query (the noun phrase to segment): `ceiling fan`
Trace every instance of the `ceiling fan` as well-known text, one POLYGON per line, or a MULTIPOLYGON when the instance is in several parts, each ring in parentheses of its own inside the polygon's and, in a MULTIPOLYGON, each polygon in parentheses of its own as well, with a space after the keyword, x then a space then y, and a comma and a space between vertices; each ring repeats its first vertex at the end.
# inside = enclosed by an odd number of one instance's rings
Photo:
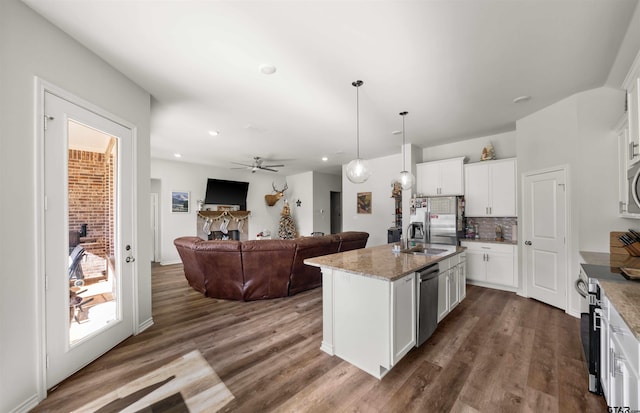
POLYGON ((267 165, 263 164, 264 160, 260 157, 253 157, 253 164, 247 164, 243 163, 233 162, 232 163, 237 165, 241 165, 243 167, 236 167, 231 169, 250 169, 253 174, 258 170, 264 170, 272 172, 278 172, 278 170, 272 168, 284 167, 285 165, 281 164, 267 165))

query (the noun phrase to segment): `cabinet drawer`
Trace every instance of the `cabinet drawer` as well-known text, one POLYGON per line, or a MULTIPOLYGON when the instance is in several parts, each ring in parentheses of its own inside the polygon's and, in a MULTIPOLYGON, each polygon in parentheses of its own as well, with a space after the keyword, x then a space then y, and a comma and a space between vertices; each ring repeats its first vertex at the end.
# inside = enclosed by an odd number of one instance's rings
POLYGON ((609 300, 609 330, 610 334, 619 344, 625 358, 637 376, 640 372, 640 343, 630 330, 613 305, 611 305, 609 300))
POLYGON ((451 268, 452 265, 456 265, 451 262, 454 257, 450 257, 442 260, 438 262, 439 267, 439 271, 440 273, 444 272, 450 268, 451 268))
POLYGON ((481 242, 468 242, 462 241, 461 244, 462 246, 467 247, 468 250, 477 251, 493 252, 514 253, 514 245, 508 244, 483 243, 481 242))

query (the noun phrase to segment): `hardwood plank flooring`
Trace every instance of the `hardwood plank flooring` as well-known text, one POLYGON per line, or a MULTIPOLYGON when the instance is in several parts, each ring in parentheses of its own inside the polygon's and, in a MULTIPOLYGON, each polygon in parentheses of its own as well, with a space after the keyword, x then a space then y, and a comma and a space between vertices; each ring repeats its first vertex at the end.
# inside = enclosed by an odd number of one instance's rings
POLYGON ((415 348, 380 381, 338 358, 327 355, 319 349, 322 337, 322 296, 320 288, 288 298, 244 303, 206 298, 188 286, 180 265, 167 266, 153 266, 153 314, 155 325, 139 335, 130 338, 56 387, 33 412, 68 412, 193 350, 199 350, 235 397, 222 411, 227 412, 498 412, 607 412, 604 398, 588 393, 587 385, 588 378, 579 336, 579 321, 550 306, 506 292, 467 285, 467 298, 440 324, 432 337, 421 348, 415 348))

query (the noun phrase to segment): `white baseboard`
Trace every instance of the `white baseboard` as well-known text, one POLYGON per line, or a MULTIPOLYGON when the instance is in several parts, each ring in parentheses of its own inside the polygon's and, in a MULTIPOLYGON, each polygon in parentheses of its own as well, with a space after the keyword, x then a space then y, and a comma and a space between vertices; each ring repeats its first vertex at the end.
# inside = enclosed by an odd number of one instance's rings
POLYGON ((518 288, 516 287, 511 287, 507 286, 488 283, 480 281, 471 280, 467 279, 467 284, 488 288, 511 292, 518 293, 518 288))
POLYGON ((167 265, 181 264, 183 262, 180 260, 172 260, 170 261, 162 261, 161 260, 160 265, 164 266, 167 265))
POLYGON ((138 330, 136 334, 140 334, 141 333, 152 326, 154 324, 153 319, 154 318, 150 318, 146 320, 138 325, 138 330))
POLYGON ((39 396, 36 394, 30 397, 22 403, 10 411, 10 413, 26 413, 30 411, 34 408, 39 404, 41 400, 39 396))
POLYGON ((323 341, 321 344, 321 345, 320 349, 326 353, 332 356, 336 355, 335 354, 333 350, 333 346, 329 344, 328 344, 323 341))

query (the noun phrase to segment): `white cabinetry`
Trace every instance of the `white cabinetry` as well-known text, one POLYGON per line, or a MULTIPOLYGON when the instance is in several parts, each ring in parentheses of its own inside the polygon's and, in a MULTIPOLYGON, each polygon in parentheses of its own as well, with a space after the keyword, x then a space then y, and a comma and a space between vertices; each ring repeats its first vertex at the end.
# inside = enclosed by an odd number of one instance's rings
POLYGON ((634 164, 640 160, 640 127, 639 123, 640 119, 640 73, 632 72, 625 82, 624 86, 627 91, 627 104, 628 118, 629 140, 628 144, 629 158, 629 164, 634 164))
POLYGON ((640 52, 636 58, 624 81, 622 86, 627 92, 627 112, 617 127, 618 145, 619 199, 618 210, 620 217, 633 218, 640 218, 640 214, 634 213, 629 213, 629 203, 634 203, 634 199, 629 199, 627 177, 627 169, 640 161, 640 52))
POLYGON ((496 287, 512 291, 517 287, 517 265, 516 246, 511 244, 484 243, 480 242, 462 241, 461 246, 466 247, 466 278, 474 284, 496 287))
POLYGON ((640 409, 640 343, 620 316, 618 312, 605 295, 602 300, 601 321, 601 383, 608 406, 636 411, 640 409))
POLYGON ((506 159, 505 160, 487 161, 464 165, 465 215, 469 217, 483 217, 487 216, 504 217, 516 216, 516 159, 506 159))
POLYGON ((392 283, 392 301, 393 355, 393 364, 395 365, 416 343, 416 275, 412 273, 392 283))
POLYGON ((417 193, 423 196, 441 196, 464 195, 464 190, 463 171, 464 157, 455 158, 416 164, 417 186, 416 184, 417 193))
POLYGON ((416 344, 416 290, 415 273, 409 274, 393 282, 332 269, 332 278, 326 285, 333 283, 332 289, 333 297, 333 330, 333 353, 377 378, 383 377, 393 365, 416 344))
POLYGON ((438 313, 437 322, 439 322, 455 308, 466 296, 466 275, 465 270, 466 258, 466 253, 461 253, 439 262, 438 289, 438 313))
POLYGON ((625 116, 619 123, 617 128, 618 152, 618 211, 620 216, 626 216, 628 213, 628 203, 627 172, 629 157, 629 139, 627 119, 625 116))

